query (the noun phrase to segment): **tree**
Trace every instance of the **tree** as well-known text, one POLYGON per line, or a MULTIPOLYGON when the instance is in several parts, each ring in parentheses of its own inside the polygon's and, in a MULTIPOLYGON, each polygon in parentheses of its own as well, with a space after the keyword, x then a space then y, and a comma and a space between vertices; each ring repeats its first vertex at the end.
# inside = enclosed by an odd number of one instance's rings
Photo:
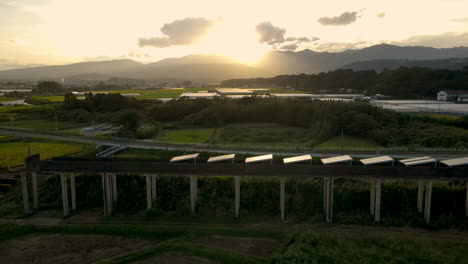
POLYGON ((131 135, 133 137, 135 136, 140 124, 141 119, 140 115, 137 111, 133 110, 128 110, 123 112, 122 112, 117 115, 114 121, 118 124, 122 126, 121 130, 121 134, 127 135, 131 135))
POLYGON ((51 81, 40 81, 37 85, 33 90, 34 93, 61 93, 65 91, 65 90, 59 83, 51 81))

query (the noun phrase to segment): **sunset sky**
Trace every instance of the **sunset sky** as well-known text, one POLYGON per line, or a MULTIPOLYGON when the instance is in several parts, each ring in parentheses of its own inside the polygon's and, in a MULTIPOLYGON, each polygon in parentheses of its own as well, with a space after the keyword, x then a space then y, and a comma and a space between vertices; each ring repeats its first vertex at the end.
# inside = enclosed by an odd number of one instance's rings
POLYGON ((318 51, 338 51, 350 48, 360 48, 383 42, 400 45, 418 45, 440 47, 468 46, 468 0, 451 0, 335 1, 311 1, 240 0, 234 1, 210 0, 174 0, 168 1, 146 0, 0 0, 0 69, 15 68, 19 65, 38 64, 62 64, 75 62, 126 58, 144 62, 151 62, 170 57, 179 57, 190 54, 221 54, 246 63, 253 62, 266 52, 273 49, 297 51, 307 48, 318 51))

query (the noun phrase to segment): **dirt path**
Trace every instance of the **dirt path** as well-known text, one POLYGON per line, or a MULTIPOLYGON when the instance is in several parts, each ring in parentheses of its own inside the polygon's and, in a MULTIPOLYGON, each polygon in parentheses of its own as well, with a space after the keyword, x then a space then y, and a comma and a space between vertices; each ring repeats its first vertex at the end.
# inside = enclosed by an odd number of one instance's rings
POLYGON ((55 234, 53 235, 33 235, 9 241, 3 244, 0 250, 0 263, 13 263, 17 264, 28 263, 62 263, 71 264, 92 263, 96 261, 131 252, 157 243, 158 241, 141 239, 106 236, 80 235, 73 235, 55 234))

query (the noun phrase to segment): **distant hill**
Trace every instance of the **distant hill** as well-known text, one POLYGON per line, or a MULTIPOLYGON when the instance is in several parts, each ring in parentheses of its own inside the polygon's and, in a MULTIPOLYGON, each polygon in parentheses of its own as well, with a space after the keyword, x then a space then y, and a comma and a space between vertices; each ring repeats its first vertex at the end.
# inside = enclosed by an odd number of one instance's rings
POLYGON ((375 60, 438 60, 452 58, 468 58, 468 47, 461 47, 442 49, 427 47, 413 46, 403 47, 385 44, 381 44, 357 50, 348 50, 341 52, 332 53, 326 52, 315 52, 307 49, 299 52, 279 51, 272 51, 265 55, 255 66, 276 75, 281 74, 315 73, 324 72, 340 68, 345 65, 356 62, 375 60))
POLYGON ((461 69, 464 67, 468 67, 468 58, 449 58, 451 59, 435 60, 384 60, 386 59, 379 60, 375 60, 356 62, 345 65, 340 68, 345 69, 352 69, 356 71, 361 70, 375 70, 379 72, 385 69, 396 69, 402 67, 422 67, 442 69, 448 69, 452 70, 461 69))
POLYGON ((399 67, 400 65, 413 66, 436 65, 437 68, 454 67, 460 63, 457 59, 468 58, 468 48, 462 47, 443 49, 416 46, 410 47, 404 47, 382 44, 358 50, 349 50, 334 53, 324 52, 315 52, 308 49, 296 52, 284 51, 272 51, 268 53, 256 64, 249 66, 237 63, 228 57, 213 55, 191 55, 179 58, 170 58, 147 64, 143 64, 132 60, 115 60, 99 62, 86 62, 56 66, 46 66, 12 70, 0 71, 0 80, 38 80, 63 78, 73 80, 87 80, 95 78, 101 80, 110 77, 149 79, 174 79, 213 82, 218 82, 225 79, 263 77, 269 77, 284 74, 314 73, 325 72, 345 67, 353 67, 357 69, 378 69, 399 67), (443 62, 448 59, 452 61, 443 62))

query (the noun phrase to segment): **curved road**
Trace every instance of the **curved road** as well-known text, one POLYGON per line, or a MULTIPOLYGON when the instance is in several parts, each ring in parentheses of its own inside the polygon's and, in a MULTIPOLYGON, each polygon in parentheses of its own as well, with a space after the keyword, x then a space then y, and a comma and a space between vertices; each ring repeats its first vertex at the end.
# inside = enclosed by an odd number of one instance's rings
MULTIPOLYGON (((158 149, 167 150, 202 151, 206 152, 229 153, 235 153, 264 154, 287 155, 301 155, 305 153, 315 156, 336 156, 342 154, 338 151, 334 152, 313 152, 306 150, 300 150, 290 151, 286 150, 262 149, 260 150, 244 148, 228 148, 205 145, 188 145, 190 144, 181 145, 149 142, 145 141, 128 141, 112 139, 103 139, 94 137, 78 136, 69 136, 37 132, 27 131, 12 130, 1 128, 0 130, 0 134, 19 137, 47 139, 74 142, 97 145, 107 143, 111 143, 134 148, 158 149)), ((391 156, 401 158, 407 158, 430 155, 435 158, 440 159, 456 158, 468 156, 468 152, 450 153, 437 152, 433 153, 409 152, 393 153, 392 151, 391 156)), ((361 157, 376 156, 379 154, 371 151, 365 152, 345 152, 346 154, 351 153, 353 157, 361 157)))

